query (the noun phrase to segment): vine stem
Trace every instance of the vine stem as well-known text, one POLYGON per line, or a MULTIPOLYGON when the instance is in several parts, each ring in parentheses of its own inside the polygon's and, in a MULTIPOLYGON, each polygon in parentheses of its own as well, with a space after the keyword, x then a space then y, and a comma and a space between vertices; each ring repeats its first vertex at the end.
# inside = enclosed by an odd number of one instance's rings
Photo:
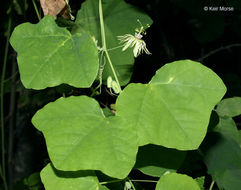
POLYGON ((100 19, 101 35, 102 41, 103 51, 105 52, 108 62, 110 66, 115 79, 121 91, 121 87, 116 73, 111 60, 107 49, 105 35, 104 21, 103 17, 102 2, 103 1, 99 0, 99 15, 100 19))
POLYGON ((159 181, 151 180, 130 180, 133 182, 144 182, 153 183, 157 183, 159 181))
POLYGON ((2 168, 1 167, 1 163, 0 165, 0 176, 3 180, 2 168))
POLYGON ((131 182, 133 181, 128 178, 128 180, 131 185, 133 189, 134 190, 136 190, 134 184, 131 182))
POLYGON ((11 15, 10 15, 8 23, 7 34, 6 42, 5 47, 3 64, 1 80, 1 101, 0 99, 1 105, 1 149, 2 163, 0 169, 1 167, 1 176, 3 180, 5 190, 9 189, 8 188, 6 178, 5 158, 5 138, 4 113, 4 83, 6 68, 8 54, 9 46, 9 41, 11 29, 12 22, 12 18, 11 15))
POLYGON ((224 50, 228 50, 234 47, 241 47, 241 44, 240 43, 236 44, 232 44, 222 47, 221 47, 210 52, 204 55, 196 61, 202 61, 207 58, 211 56, 212 56, 212 55, 224 50))
POLYGON ((124 180, 122 179, 116 179, 118 180, 114 180, 105 182, 100 182, 101 186, 102 185, 113 183, 120 182, 124 180))
POLYGON ((37 16, 40 22, 41 19, 37 6, 35 2, 35 0, 32 0, 33 5, 37 16))
POLYGON ((210 184, 209 190, 213 190, 212 189, 215 183, 215 181, 212 181, 211 186, 210 184))
MULTIPOLYGON (((133 188, 135 188, 132 182, 147 182, 152 183, 156 183, 159 181, 151 180, 134 180, 127 178, 130 183, 131 184, 133 188)), ((111 183, 115 183, 127 180, 125 179, 118 179, 116 180, 108 181, 104 182, 100 182, 101 185, 110 184, 111 183)))

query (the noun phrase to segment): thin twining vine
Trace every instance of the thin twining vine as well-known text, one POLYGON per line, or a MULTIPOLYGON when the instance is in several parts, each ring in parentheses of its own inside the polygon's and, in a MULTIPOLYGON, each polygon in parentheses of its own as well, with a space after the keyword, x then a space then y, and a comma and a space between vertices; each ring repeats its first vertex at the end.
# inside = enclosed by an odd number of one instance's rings
POLYGON ((9 48, 9 40, 11 32, 12 24, 12 16, 10 15, 8 23, 7 33, 6 42, 4 53, 4 57, 2 70, 1 81, 1 95, 0 99, 1 109, 1 151, 2 163, 0 163, 0 177, 2 178, 5 190, 8 190, 8 188, 6 176, 6 172, 5 153, 5 131, 4 112, 4 81, 6 72, 7 60, 9 48))
POLYGON ((215 181, 212 181, 211 186, 210 184, 209 190, 212 190, 215 183, 215 181))
POLYGON ((136 190, 134 185, 130 179, 128 177, 127 180, 128 178, 128 183, 125 184, 127 185, 129 183, 131 187, 131 188, 127 188, 129 189, 125 188, 128 190, 132 188, 133 190, 136 190))
MULTIPOLYGON (((120 43, 124 43, 123 45, 109 49, 107 49, 105 33, 104 23, 102 6, 102 2, 103 1, 99 0, 99 10, 100 24, 101 32, 102 48, 99 49, 104 52, 103 55, 105 55, 107 59, 111 69, 114 76, 114 80, 109 76, 107 80, 107 84, 109 80, 111 84, 112 85, 106 85, 116 93, 114 94, 118 94, 122 92, 120 83, 113 65, 109 55, 108 50, 113 50, 122 47, 122 51, 124 51, 128 48, 130 47, 134 47, 133 52, 135 57, 139 56, 143 51, 147 54, 151 54, 147 48, 146 49, 146 44, 142 38, 146 33, 145 30, 151 26, 148 25, 145 27, 142 25, 139 19, 137 20, 141 26, 140 30, 137 27, 135 35, 130 34, 126 34, 122 36, 118 36, 118 40, 120 40, 120 43)), ((98 85, 98 89, 101 86, 102 82, 102 75, 104 67, 105 64, 100 63, 100 69, 101 69, 99 73, 100 85, 98 85)))
POLYGON ((101 51, 100 59, 99 74, 99 84, 96 88, 95 90, 100 89, 99 93, 101 94, 102 79, 104 68, 106 63, 106 59, 104 55, 103 57, 104 51, 101 51))
POLYGON ((32 0, 33 5, 37 16, 39 21, 41 20, 41 17, 38 10, 35 0, 32 0))
POLYGON ((120 83, 114 68, 108 52, 106 44, 105 32, 104 23, 103 15, 102 6, 102 2, 103 1, 99 0, 99 10, 100 24, 101 32, 102 46, 102 50, 106 56, 107 59, 110 66, 116 82, 117 82, 118 87, 120 92, 122 91, 121 88, 120 83))
POLYGON ((123 182, 124 180, 125 184, 125 188, 128 190, 131 189, 126 187, 130 186, 133 190, 135 190, 135 186, 134 186, 133 182, 137 182, 150 183, 156 183, 159 181, 151 180, 139 180, 129 179, 128 177, 124 179, 118 179, 104 182, 100 182, 100 185, 105 185, 113 183, 123 182))
MULTIPOLYGON (((93 38, 94 42, 95 42, 100 54, 99 59, 99 74, 98 72, 99 83, 97 87, 94 90, 91 95, 92 98, 97 92, 97 94, 101 94, 101 89, 103 78, 102 79, 104 69, 106 64, 106 56, 105 58, 103 48, 100 48, 97 43, 98 43, 96 39, 95 41, 95 38, 93 38), (99 89, 99 92, 96 91, 99 89)), ((115 80, 112 80, 113 79, 109 76, 107 80, 107 86, 110 90, 111 95, 116 95, 120 93, 121 91, 120 87, 115 80), (109 81, 111 80, 111 84, 108 84, 108 80, 109 81), (112 91, 113 88, 114 94, 112 91)), ((112 48, 106 50, 111 51, 119 48, 123 48, 125 46, 123 45, 112 48)))

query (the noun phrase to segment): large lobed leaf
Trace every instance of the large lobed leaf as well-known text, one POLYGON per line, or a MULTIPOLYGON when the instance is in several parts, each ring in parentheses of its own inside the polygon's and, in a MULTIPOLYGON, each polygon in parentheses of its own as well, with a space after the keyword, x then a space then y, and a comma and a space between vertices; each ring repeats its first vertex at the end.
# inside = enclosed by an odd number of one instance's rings
MULTIPOLYGON (((116 116, 106 118, 98 104, 95 100, 84 96, 77 97, 61 98, 54 102, 47 105, 33 116, 33 123, 35 127, 42 131, 45 137, 51 161, 57 169, 66 171, 87 170, 99 170, 108 175, 115 178, 122 178, 126 177, 134 165, 138 146, 151 143, 169 148, 174 148, 182 150, 196 149, 200 144, 205 136, 211 112, 216 103, 220 100, 225 93, 226 89, 221 79, 212 71, 199 63, 187 60, 169 63, 161 68, 153 78, 149 84, 132 84, 125 88, 117 100, 117 107, 116 116)), ((158 160, 154 163, 156 167, 144 168, 146 164, 150 163, 148 157, 138 158, 137 168, 148 174, 160 176, 164 172, 168 170, 175 171, 180 165, 182 160, 176 164, 174 168, 170 167, 169 162, 164 155, 161 159, 163 163, 158 162, 158 160), (143 158, 144 163, 138 162, 143 158)), ((184 157, 184 154, 170 151, 163 151, 175 157, 177 155, 184 157)), ((175 159, 169 161, 175 162, 175 159)))
POLYGON ((45 137, 50 158, 56 168, 65 171, 90 170, 99 170, 108 175, 117 178, 125 178, 128 174, 134 165, 137 149, 136 134, 132 128, 132 126, 123 119, 119 117, 112 117, 106 118, 98 104, 95 100, 85 96, 76 97, 61 98, 54 102, 47 105, 42 109, 36 113, 32 120, 35 127, 42 131, 45 137))
MULTIPOLYGON (((133 6, 127 3, 123 0, 102 0, 104 22, 105 26, 106 38, 107 44, 107 48, 110 49, 120 46, 117 36, 128 34, 135 35, 135 29, 141 27, 137 21, 138 18, 144 26, 147 24, 151 25, 152 23, 151 18, 133 6)), ((101 46, 101 39, 99 15, 99 11, 98 9, 99 5, 97 0, 86 0, 82 5, 77 15, 76 22, 76 26, 73 33, 87 31, 98 40, 98 45, 101 46)), ((122 48, 116 48, 118 49, 110 50, 109 52, 111 59, 114 65, 114 67, 121 84, 123 85, 127 84, 130 79, 133 70, 134 58, 133 52, 130 49, 124 52, 121 51, 122 48)), ((111 69, 107 63, 103 74, 103 80, 106 80, 108 76, 112 76, 114 79, 111 69)))
POLYGON ((65 189, 72 190, 80 190, 84 189, 89 190, 99 190, 99 183, 97 178, 94 173, 95 172, 89 171, 68 172, 59 171, 54 168, 51 164, 48 164, 41 172, 41 179, 43 183, 46 190, 67 190, 65 189))
POLYGON ((139 148, 136 160, 135 168, 136 168, 146 175, 157 176, 161 176, 166 172, 176 172, 180 167, 184 160, 186 156, 186 152, 184 151, 180 151, 173 149, 169 149, 164 147, 153 145, 145 145, 147 146, 139 147, 139 148))
POLYGON ((217 105, 217 109, 216 110, 219 116, 223 117, 225 116, 229 117, 233 117, 241 115, 241 97, 234 97, 232 98, 228 98, 223 100, 217 105))
POLYGON ((96 45, 88 34, 83 34, 79 33, 72 36, 67 29, 58 27, 55 22, 53 16, 47 15, 37 24, 24 23, 15 28, 11 37, 10 42, 13 47, 18 53, 18 64, 22 83, 26 88, 39 89, 43 89, 47 87, 52 87, 64 83, 80 88, 85 87, 90 87, 97 75, 99 65, 98 58, 98 53, 96 45))
POLYGON ((241 184, 241 170, 239 169, 231 169, 233 170, 229 170, 225 171, 225 172, 222 179, 224 189, 227 190, 240 190, 241 184))
POLYGON ((241 164, 241 149, 239 144, 229 137, 220 133, 214 132, 210 132, 207 136, 204 142, 200 148, 202 152, 204 157, 204 161, 207 167, 209 175, 212 175, 213 180, 217 182, 219 188, 225 188, 225 190, 236 190, 240 189, 241 164))
POLYGON ((240 143, 240 138, 239 131, 236 125, 236 124, 232 118, 226 117, 220 117, 219 119, 219 123, 217 125, 213 130, 213 131, 218 132, 219 132, 224 135, 228 136, 234 140, 238 143, 240 143))
POLYGON ((127 86, 118 98, 116 106, 117 111, 116 114, 127 119, 135 128, 137 132, 139 145, 152 144, 161 145, 165 147, 183 150, 197 149, 205 136, 211 112, 213 108, 221 99, 226 92, 226 88, 222 81, 213 71, 197 62, 186 60, 178 61, 167 64, 157 71, 155 76, 152 79, 149 84, 131 84, 127 86))
POLYGON ((199 186, 198 185, 195 180, 190 177, 186 175, 174 173, 170 173, 170 174, 163 175, 158 182, 155 190, 200 190, 199 186))

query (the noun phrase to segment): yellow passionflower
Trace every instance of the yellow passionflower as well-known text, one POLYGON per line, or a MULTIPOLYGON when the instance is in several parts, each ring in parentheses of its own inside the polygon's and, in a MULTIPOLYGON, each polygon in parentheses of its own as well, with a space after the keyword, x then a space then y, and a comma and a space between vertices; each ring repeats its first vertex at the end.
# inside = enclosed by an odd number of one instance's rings
POLYGON ((124 51, 128 48, 130 47, 133 48, 134 46, 133 53, 135 57, 136 57, 140 55, 143 51, 147 54, 149 55, 151 54, 148 49, 147 50, 146 44, 144 40, 142 40, 143 35, 141 34, 145 34, 144 28, 143 25, 140 29, 136 29, 136 31, 135 35, 127 34, 126 34, 122 36, 118 36, 118 40, 120 40, 120 43, 125 43, 123 49, 122 47, 122 51, 124 51))

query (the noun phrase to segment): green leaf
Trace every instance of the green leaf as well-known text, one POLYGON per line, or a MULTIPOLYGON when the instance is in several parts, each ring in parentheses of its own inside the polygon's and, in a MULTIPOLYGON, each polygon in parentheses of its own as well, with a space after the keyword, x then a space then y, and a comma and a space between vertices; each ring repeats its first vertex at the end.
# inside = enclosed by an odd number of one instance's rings
POLYGON ((107 107, 103 108, 102 110, 106 118, 107 117, 114 116, 114 113, 111 111, 112 110, 107 107))
POLYGON ((189 176, 175 173, 171 173, 169 174, 163 175, 158 182, 156 188, 156 190, 200 190, 200 189, 197 183, 190 177, 189 176))
POLYGON ((68 172, 58 171, 49 164, 41 171, 41 179, 43 183, 46 190, 55 190, 53 189, 60 190, 67 190, 65 189, 72 190, 79 190, 83 189, 94 190, 99 190, 99 183, 97 178, 94 174, 94 172, 88 171, 68 172))
POLYGON ((195 150, 191 151, 188 151, 185 159, 182 165, 178 170, 179 173, 184 173, 188 175, 192 175, 195 174, 195 176, 205 175, 205 173, 203 173, 203 164, 199 164, 204 162, 201 160, 204 160, 200 154, 199 150, 195 150))
POLYGON ((231 170, 229 170, 224 173, 222 181, 224 189, 227 190, 240 190, 241 184, 241 170, 233 169, 231 170))
POLYGON ((227 135, 233 139, 234 139, 238 144, 240 140, 239 132, 233 119, 228 117, 220 117, 219 120, 219 122, 217 126, 215 127, 213 131, 219 132, 223 134, 223 135, 227 135))
POLYGON ((195 178, 195 180, 199 186, 200 188, 200 190, 205 190, 204 187, 205 180, 205 176, 201 176, 203 177, 199 177, 195 178))
MULTIPOLYGON (((238 143, 236 142, 232 139, 227 136, 223 136, 221 133, 213 132, 209 134, 208 134, 204 142, 201 147, 201 151, 203 152, 204 160, 205 163, 208 169, 208 173, 212 176, 213 180, 217 182, 219 188, 224 188, 225 179, 225 175, 229 175, 230 174, 225 174, 227 171, 232 172, 232 170, 240 170, 241 172, 241 149, 238 143)), ((232 175, 236 175, 234 172, 232 175)))
POLYGON ((176 170, 180 167, 186 156, 186 152, 173 149, 169 149, 164 147, 152 145, 145 145, 147 146, 140 147, 138 151, 135 167, 145 174, 153 176, 162 176, 165 172, 169 171, 170 172, 176 172, 176 170))
POLYGON ((241 97, 235 97, 231 98, 228 98, 223 100, 217 105, 217 109, 216 110, 218 114, 218 115, 224 117, 222 116, 232 117, 239 116, 241 113, 241 97))
POLYGON ((106 186, 100 185, 99 190, 109 190, 106 186))
POLYGON ((226 88, 222 81, 213 71, 197 62, 186 60, 178 61, 167 64, 157 71, 156 74, 148 84, 131 84, 126 87, 117 99, 116 108, 116 114, 127 119, 136 129, 138 137, 139 145, 152 144, 161 145, 168 148, 175 148, 181 150, 186 150, 197 149, 205 136, 207 129, 211 112, 213 108, 221 99, 226 92, 226 88))
POLYGON ((238 141, 241 148, 241 130, 239 130, 239 141, 238 141))
POLYGON ((41 185, 41 181, 39 172, 37 172, 30 175, 30 176, 24 179, 24 183, 26 186, 33 187, 37 185, 39 185, 37 186, 41 185))
POLYGON ((98 58, 98 53, 96 45, 88 34, 79 34, 71 35, 67 29, 58 27, 55 22, 52 16, 47 15, 37 24, 24 23, 15 28, 11 37, 10 42, 13 47, 18 53, 18 64, 22 83, 26 88, 39 89, 56 86, 60 84, 65 83, 79 88, 90 87, 97 75, 99 65, 98 58))
POLYGON ((125 178, 128 174, 134 165, 137 152, 136 134, 131 125, 123 119, 119 117, 105 117, 97 101, 91 98, 84 96, 77 97, 61 98, 54 102, 48 104, 42 109, 36 113, 32 120, 33 123, 36 128, 43 132, 45 137, 50 158, 56 168, 65 171, 90 170, 99 170, 112 177, 119 178, 125 178))
POLYGON ((217 126, 219 122, 219 117, 217 113, 215 112, 217 111, 212 111, 210 118, 209 124, 208 127, 208 131, 213 131, 214 128, 217 127, 217 126))
MULTIPOLYGON (((138 18, 144 26, 147 24, 152 25, 152 20, 145 14, 131 5, 124 2, 124 0, 102 0, 103 13, 105 28, 107 45, 107 49, 111 49, 121 45, 117 39, 117 35, 118 36, 129 34, 135 35, 135 29, 140 28, 140 24, 137 21, 138 18)), ((98 44, 101 48, 101 38, 99 18, 98 1, 96 0, 87 0, 82 4, 81 8, 78 13, 76 19, 76 26, 72 33, 87 31, 98 40, 98 44)), ((117 48, 109 51, 110 56, 121 85, 126 85, 129 81, 133 70, 134 56, 131 48, 122 53, 122 48, 117 48)), ((114 78, 110 67, 108 63, 106 63, 103 75, 103 80, 106 81, 108 76, 112 76, 114 78)))
POLYGON ((124 187, 123 180, 120 180, 120 181, 115 178, 110 177, 106 175, 99 171, 97 171, 95 172, 97 177, 98 177, 98 179, 102 185, 103 186, 111 190, 113 189, 114 190, 123 190, 124 187), (110 183, 114 181, 115 181, 114 183, 110 183), (102 183, 106 183, 105 185, 102 183))

